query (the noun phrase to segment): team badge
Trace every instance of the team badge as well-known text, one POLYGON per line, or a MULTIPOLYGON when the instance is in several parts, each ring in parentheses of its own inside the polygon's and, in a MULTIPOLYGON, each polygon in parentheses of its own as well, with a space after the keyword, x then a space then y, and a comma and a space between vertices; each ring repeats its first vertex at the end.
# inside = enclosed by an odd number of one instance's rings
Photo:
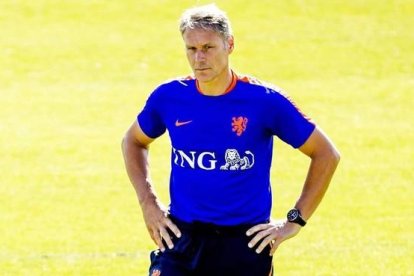
POLYGON ((246 130, 248 121, 248 119, 249 118, 240 116, 238 117, 233 117, 232 120, 232 131, 236 133, 237 136, 241 136, 244 131, 246 130))

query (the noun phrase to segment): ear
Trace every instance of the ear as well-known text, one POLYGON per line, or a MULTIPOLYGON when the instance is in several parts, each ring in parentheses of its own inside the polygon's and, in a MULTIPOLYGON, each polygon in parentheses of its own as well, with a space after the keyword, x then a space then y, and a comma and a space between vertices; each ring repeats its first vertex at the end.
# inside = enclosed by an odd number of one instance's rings
POLYGON ((235 37, 231 36, 227 39, 227 45, 229 54, 233 52, 234 48, 234 38, 235 37))

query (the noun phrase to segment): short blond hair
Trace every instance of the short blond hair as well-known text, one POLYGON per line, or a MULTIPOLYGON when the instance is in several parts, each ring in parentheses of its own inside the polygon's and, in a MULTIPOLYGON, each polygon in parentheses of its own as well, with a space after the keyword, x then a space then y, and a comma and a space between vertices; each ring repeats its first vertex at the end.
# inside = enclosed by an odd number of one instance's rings
POLYGON ((225 12, 217 7, 215 4, 210 4, 191 8, 185 11, 181 16, 179 28, 182 35, 188 29, 194 29, 198 28, 206 30, 211 30, 219 33, 225 40, 232 36, 232 31, 230 22, 225 12))

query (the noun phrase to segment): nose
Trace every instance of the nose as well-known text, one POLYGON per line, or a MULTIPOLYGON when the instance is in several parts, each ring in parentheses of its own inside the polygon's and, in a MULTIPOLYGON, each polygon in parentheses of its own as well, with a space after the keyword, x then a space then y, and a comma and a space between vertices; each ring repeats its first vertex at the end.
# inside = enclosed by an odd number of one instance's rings
POLYGON ((197 62, 204 61, 205 59, 205 53, 202 51, 198 50, 197 52, 196 50, 195 57, 195 61, 197 62))

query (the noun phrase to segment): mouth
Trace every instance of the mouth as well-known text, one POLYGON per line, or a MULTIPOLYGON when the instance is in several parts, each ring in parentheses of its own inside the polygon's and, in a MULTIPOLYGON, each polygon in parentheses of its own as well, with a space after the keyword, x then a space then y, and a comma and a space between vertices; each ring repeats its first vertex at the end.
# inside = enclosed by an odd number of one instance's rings
POLYGON ((203 72, 201 71, 206 71, 210 69, 211 68, 196 68, 195 71, 200 71, 203 72))

